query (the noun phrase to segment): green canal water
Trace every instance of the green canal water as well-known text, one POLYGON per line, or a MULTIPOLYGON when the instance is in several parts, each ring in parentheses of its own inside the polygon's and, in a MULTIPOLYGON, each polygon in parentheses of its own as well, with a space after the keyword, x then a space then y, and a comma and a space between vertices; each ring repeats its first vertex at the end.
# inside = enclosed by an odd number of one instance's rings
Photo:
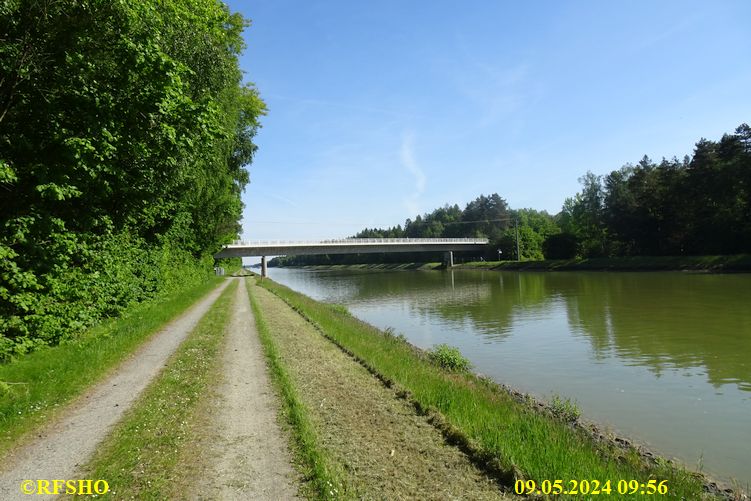
POLYGON ((422 349, 444 342, 457 347, 472 361, 475 370, 503 383, 545 399, 555 394, 575 400, 586 417, 665 456, 677 458, 691 469, 700 469, 724 480, 735 479, 747 488, 751 480, 751 274, 723 275, 675 273, 527 272, 468 271, 326 272, 272 268, 269 277, 317 299, 346 305, 354 315, 381 328, 392 327, 422 349))

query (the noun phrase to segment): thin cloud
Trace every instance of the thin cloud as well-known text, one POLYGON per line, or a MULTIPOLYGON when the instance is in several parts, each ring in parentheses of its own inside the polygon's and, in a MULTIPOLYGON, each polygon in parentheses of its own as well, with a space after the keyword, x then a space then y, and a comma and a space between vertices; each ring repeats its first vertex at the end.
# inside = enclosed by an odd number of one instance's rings
POLYGON ((477 109, 476 128, 482 128, 498 125, 501 120, 513 116, 517 116, 524 107, 536 100, 542 90, 532 76, 532 67, 529 61, 519 61, 510 65, 506 62, 490 61, 479 58, 472 47, 461 34, 456 34, 457 50, 460 56, 448 72, 447 77, 454 82, 457 91, 466 102, 477 109), (458 72, 457 65, 462 69, 458 72))
POLYGON ((693 28, 702 20, 699 14, 694 14, 684 18, 673 25, 661 31, 655 33, 650 37, 645 37, 634 44, 632 52, 639 52, 651 49, 655 46, 678 35, 690 33, 693 28))
POLYGON ((403 133, 400 154, 400 161, 404 168, 414 177, 415 183, 414 191, 405 200, 405 206, 411 215, 419 213, 419 198, 424 192, 427 179, 425 174, 419 165, 415 157, 414 148, 414 134, 410 132, 403 133))
POLYGON ((282 202, 296 208, 300 207, 296 202, 290 199, 275 193, 263 189, 259 190, 254 190, 260 195, 268 197, 282 202))

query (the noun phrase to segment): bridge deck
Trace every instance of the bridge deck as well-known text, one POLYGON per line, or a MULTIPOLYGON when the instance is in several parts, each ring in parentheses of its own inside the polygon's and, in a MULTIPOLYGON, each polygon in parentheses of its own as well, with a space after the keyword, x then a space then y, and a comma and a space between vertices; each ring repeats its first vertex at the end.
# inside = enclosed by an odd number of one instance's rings
POLYGON ((488 244, 488 240, 480 238, 386 238, 382 239, 369 238, 365 239, 348 239, 312 241, 289 241, 245 242, 237 241, 224 247, 215 257, 219 258, 236 257, 256 257, 282 255, 350 254, 371 253, 432 252, 465 251, 480 250, 488 244))

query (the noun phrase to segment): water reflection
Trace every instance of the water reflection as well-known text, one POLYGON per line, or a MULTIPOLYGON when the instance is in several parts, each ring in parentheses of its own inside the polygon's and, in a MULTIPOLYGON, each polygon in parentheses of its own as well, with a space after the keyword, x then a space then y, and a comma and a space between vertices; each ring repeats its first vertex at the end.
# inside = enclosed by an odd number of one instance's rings
POLYGON ((309 272, 273 269, 271 277, 318 299, 345 304, 358 316, 378 326, 395 328, 416 345, 426 348, 443 341, 459 347, 477 369, 499 381, 542 396, 555 392, 575 399, 588 417, 609 424, 624 434, 653 445, 660 453, 681 458, 692 467, 701 456, 705 470, 721 475, 731 475, 747 483, 751 478, 751 389, 751 310, 748 299, 751 291, 751 275, 710 275, 671 273, 519 273, 457 270, 453 272, 309 272))
POLYGON ((613 274, 591 273, 587 274, 573 274, 565 279, 574 284, 565 294, 569 322, 572 332, 587 335, 595 353, 614 351, 617 355, 639 365, 648 366, 658 375, 668 368, 694 368, 700 366, 706 370, 707 380, 716 387, 733 382, 743 391, 751 391, 751 365, 748 358, 751 353, 751 309, 748 301, 751 283, 748 276, 693 275, 674 273, 613 274))
POLYGON ((667 368, 704 368, 709 382, 716 386, 733 382, 743 391, 751 391, 751 308, 749 304, 751 277, 744 275, 704 275, 673 273, 518 273, 471 271, 462 270, 449 272, 349 273, 306 273, 312 288, 321 288, 334 292, 324 299, 336 302, 378 304, 398 299, 416 315, 436 315, 459 329, 469 322, 474 330, 485 338, 500 341, 512 333, 516 325, 525 324, 556 314, 559 306, 564 305, 570 334, 587 338, 595 357, 600 358, 614 354, 630 363, 649 366, 658 376, 667 368))

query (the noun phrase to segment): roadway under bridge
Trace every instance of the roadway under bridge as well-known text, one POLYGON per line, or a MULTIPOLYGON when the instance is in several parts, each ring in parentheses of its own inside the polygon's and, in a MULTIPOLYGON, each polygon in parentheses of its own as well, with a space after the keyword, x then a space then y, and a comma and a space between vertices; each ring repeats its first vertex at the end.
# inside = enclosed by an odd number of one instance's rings
POLYGON ((314 241, 289 241, 247 242, 237 241, 224 247, 214 258, 247 257, 261 257, 262 277, 267 275, 266 256, 294 255, 351 254, 384 253, 443 252, 446 258, 446 266, 453 266, 453 251, 480 251, 489 244, 487 239, 479 238, 386 238, 382 239, 370 238, 346 239, 314 241))

